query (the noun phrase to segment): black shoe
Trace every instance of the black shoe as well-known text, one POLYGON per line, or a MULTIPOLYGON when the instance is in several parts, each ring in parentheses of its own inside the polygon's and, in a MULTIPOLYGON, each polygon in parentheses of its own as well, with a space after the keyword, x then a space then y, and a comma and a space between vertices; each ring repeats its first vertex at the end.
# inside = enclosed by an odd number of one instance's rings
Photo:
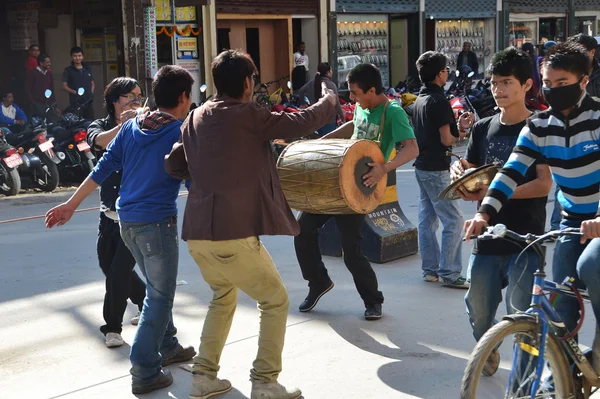
POLYGON ((153 383, 144 385, 132 383, 132 394, 144 394, 152 392, 170 386, 173 382, 173 378, 169 370, 161 370, 161 371, 158 377, 153 383))
POLYGON ((366 305, 366 309, 364 315, 366 320, 377 320, 381 318, 383 313, 382 312, 382 304, 377 303, 375 304, 366 305))
POLYGON ((178 351, 173 355, 167 358, 163 357, 162 362, 162 366, 165 367, 171 364, 184 362, 192 359, 196 354, 195 348, 191 347, 183 348, 180 344, 178 351))
POLYGON ((316 305, 321 297, 328 292, 334 287, 334 283, 330 281, 330 284, 321 289, 310 288, 309 293, 305 300, 299 307, 299 312, 308 312, 312 310, 316 305))

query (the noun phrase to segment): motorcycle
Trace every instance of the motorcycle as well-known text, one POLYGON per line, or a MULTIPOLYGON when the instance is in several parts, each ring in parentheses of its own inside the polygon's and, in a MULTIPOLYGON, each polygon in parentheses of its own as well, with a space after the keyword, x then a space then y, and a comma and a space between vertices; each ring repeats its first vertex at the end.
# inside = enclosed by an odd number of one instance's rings
MULTIPOLYGON (((34 186, 45 192, 51 192, 55 190, 59 182, 59 173, 57 165, 61 162, 56 153, 52 150, 54 138, 48 136, 45 123, 39 123, 35 126, 32 124, 17 132, 13 132, 5 136, 6 142, 16 148, 21 157, 22 162, 18 167, 19 175, 30 178, 34 186)), ((53 93, 47 89, 44 96, 49 99, 53 93)))
POLYGON ((23 161, 16 148, 7 143, 4 136, 4 132, 0 128, 0 192, 6 196, 12 196, 19 193, 21 186, 21 181, 17 167, 23 163, 23 161))
POLYGON ((469 69, 469 71, 461 70, 456 70, 456 79, 448 90, 447 95, 456 119, 458 119, 463 112, 471 112, 475 117, 475 121, 491 116, 499 112, 494 99, 489 90, 489 81, 479 82, 475 89, 471 89, 475 73, 469 69))
MULTIPOLYGON (((96 159, 89 145, 86 140, 87 134, 87 128, 91 122, 79 117, 80 111, 90 103, 93 99, 87 99, 89 100, 78 102, 78 108, 67 108, 56 122, 46 122, 49 135, 54 138, 55 150, 57 155, 61 162, 58 165, 59 172, 64 179, 72 180, 76 182, 80 182, 84 180, 94 168, 96 159)), ((78 98, 81 98, 86 91, 82 88, 78 88, 78 98)), ((54 103, 47 112, 53 111, 55 105, 54 103)))

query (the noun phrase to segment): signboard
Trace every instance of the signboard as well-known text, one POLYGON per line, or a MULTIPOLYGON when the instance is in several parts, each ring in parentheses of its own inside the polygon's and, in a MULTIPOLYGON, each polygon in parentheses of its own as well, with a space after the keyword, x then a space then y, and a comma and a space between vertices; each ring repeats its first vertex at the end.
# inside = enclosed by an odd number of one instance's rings
POLYGON ((155 8, 149 7, 144 9, 144 36, 146 60, 146 75, 150 78, 154 76, 158 69, 156 35, 156 21, 155 8))
POLYGON ((191 6, 189 7, 176 7, 176 20, 179 22, 197 22, 196 9, 196 7, 191 6))
POLYGON ((117 39, 116 35, 109 35, 108 33, 105 37, 106 43, 107 61, 117 61, 117 39))
POLYGON ((40 4, 37 0, 32 2, 14 3, 7 3, 6 8, 7 23, 9 27, 11 48, 13 50, 26 50, 32 44, 38 44, 38 21, 40 4))
POLYGON ((177 47, 178 51, 197 51, 197 38, 195 37, 178 37, 177 40, 177 47))
POLYGON ((102 37, 83 37, 82 40, 83 48, 85 56, 85 60, 88 62, 103 62, 103 58, 102 37))
POLYGON ((170 0, 156 0, 155 3, 156 21, 170 21, 172 20, 170 0))

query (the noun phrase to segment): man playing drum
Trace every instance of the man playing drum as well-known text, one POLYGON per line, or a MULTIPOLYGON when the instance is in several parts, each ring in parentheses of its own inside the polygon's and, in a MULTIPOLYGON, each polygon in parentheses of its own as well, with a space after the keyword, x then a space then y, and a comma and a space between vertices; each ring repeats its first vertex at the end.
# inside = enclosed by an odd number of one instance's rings
MULTIPOLYGON (((383 92, 381 76, 379 70, 371 64, 362 64, 355 67, 349 74, 347 78, 352 100, 357 102, 353 121, 348 122, 322 138, 324 139, 341 138, 365 139, 379 142, 386 163, 370 163, 371 170, 363 177, 363 184, 367 187, 373 187, 390 172, 418 157, 418 148, 414 134, 407 117, 401 106, 395 102, 391 102, 383 92), (398 142, 402 147, 393 160, 389 161, 390 156, 398 142)), ((309 282, 309 294, 299 308, 301 312, 311 311, 323 295, 334 287, 322 260, 318 242, 318 231, 331 217, 335 217, 340 233, 345 264, 353 276, 354 282, 366 308, 364 315, 366 320, 376 320, 382 317, 383 294, 379 291, 377 278, 373 269, 361 249, 363 227, 365 222, 365 214, 351 214, 337 215, 315 214, 303 212, 298 219, 301 231, 294 241, 297 258, 304 278, 309 282)))

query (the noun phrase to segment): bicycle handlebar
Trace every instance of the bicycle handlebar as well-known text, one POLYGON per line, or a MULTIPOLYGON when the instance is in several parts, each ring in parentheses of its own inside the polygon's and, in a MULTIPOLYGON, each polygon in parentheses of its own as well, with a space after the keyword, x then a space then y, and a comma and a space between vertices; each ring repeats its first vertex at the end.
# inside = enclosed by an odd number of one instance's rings
POLYGON ((537 235, 529 233, 524 235, 519 234, 506 228, 505 224, 499 224, 487 227, 482 235, 470 237, 473 239, 489 240, 503 238, 509 238, 513 240, 529 244, 540 239, 543 242, 548 241, 551 239, 558 238, 564 236, 583 236, 579 228, 569 228, 562 230, 551 231, 542 235, 537 235))

